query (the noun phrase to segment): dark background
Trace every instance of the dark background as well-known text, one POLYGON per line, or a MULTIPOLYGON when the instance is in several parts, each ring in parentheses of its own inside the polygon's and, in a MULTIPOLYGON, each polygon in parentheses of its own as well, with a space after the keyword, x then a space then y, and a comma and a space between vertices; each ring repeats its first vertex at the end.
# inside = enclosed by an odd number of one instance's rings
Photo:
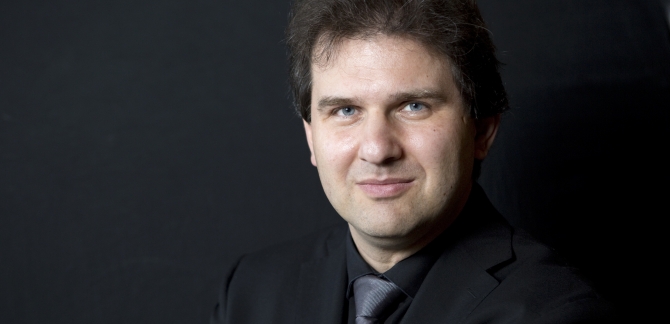
MULTIPOLYGON (((164 1, 3 1, 0 5, 0 323, 206 323, 213 306, 224 266, 240 254, 302 235, 340 221, 322 192, 315 169, 311 166, 300 119, 290 111, 283 33, 289 5, 287 1, 166 0, 164 1)), ((497 207, 511 221, 554 247, 582 269, 623 314, 648 315, 665 252, 663 236, 668 177, 666 161, 670 79, 670 35, 660 1, 593 0, 589 1, 483 0, 479 2, 505 66, 502 72, 513 108, 505 117, 491 155, 484 163, 481 183, 497 207)))

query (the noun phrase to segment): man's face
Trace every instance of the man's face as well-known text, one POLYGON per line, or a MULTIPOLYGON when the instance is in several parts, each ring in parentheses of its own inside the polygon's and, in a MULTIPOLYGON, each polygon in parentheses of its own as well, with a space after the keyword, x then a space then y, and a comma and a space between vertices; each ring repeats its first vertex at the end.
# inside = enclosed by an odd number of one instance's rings
MULTIPOLYGON (((339 44, 329 62, 316 62, 312 67, 311 123, 304 123, 311 154, 311 162, 316 166, 327 197, 337 211, 350 225, 353 235, 369 239, 394 241, 400 239, 418 240, 440 226, 442 231, 462 209, 471 188, 471 175, 474 158, 483 159, 492 140, 482 140, 474 121, 463 105, 462 98, 453 80, 448 61, 436 55, 418 42, 405 38, 379 35, 369 39, 348 39, 339 44)), ((497 118, 491 134, 496 134, 497 118)))

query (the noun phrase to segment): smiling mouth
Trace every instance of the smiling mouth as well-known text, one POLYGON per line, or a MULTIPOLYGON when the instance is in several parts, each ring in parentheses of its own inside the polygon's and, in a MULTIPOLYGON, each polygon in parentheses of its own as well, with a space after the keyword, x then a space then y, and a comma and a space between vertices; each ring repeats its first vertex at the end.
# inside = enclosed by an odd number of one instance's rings
POLYGON ((358 187, 369 197, 378 199, 383 198, 392 198, 398 196, 408 190, 413 185, 414 179, 389 179, 379 180, 371 179, 357 182, 358 187))

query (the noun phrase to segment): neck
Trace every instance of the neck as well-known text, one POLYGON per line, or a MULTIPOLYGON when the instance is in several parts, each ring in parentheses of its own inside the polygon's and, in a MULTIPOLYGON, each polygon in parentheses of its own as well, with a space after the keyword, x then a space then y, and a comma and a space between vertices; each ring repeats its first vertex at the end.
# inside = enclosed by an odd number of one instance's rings
POLYGON ((412 234, 401 237, 377 237, 368 235, 358 230, 350 224, 349 225, 352 238, 359 253, 366 263, 379 273, 384 273, 401 261, 407 258, 420 250, 426 246, 446 230, 453 222, 462 211, 469 195, 469 190, 468 193, 455 208, 448 212, 436 222, 425 224, 414 230, 412 234))
POLYGON ((349 225, 352 238, 357 249, 360 255, 366 263, 372 267, 376 271, 380 273, 384 273, 396 264, 401 261, 412 255, 427 245, 431 241, 423 242, 416 242, 416 244, 400 247, 390 248, 387 242, 380 242, 379 238, 370 237, 358 231, 350 225, 349 225), (376 241, 373 243, 370 241, 376 241))

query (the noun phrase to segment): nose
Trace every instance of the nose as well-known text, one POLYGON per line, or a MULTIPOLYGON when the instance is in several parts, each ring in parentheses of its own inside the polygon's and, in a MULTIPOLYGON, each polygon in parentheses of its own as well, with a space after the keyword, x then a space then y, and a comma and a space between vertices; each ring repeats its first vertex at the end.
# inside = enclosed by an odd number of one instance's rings
POLYGON ((401 145, 397 139, 393 125, 387 117, 382 115, 376 116, 368 116, 367 120, 363 123, 359 147, 358 155, 360 159, 373 164, 382 165, 389 164, 401 158, 403 153, 401 145))

